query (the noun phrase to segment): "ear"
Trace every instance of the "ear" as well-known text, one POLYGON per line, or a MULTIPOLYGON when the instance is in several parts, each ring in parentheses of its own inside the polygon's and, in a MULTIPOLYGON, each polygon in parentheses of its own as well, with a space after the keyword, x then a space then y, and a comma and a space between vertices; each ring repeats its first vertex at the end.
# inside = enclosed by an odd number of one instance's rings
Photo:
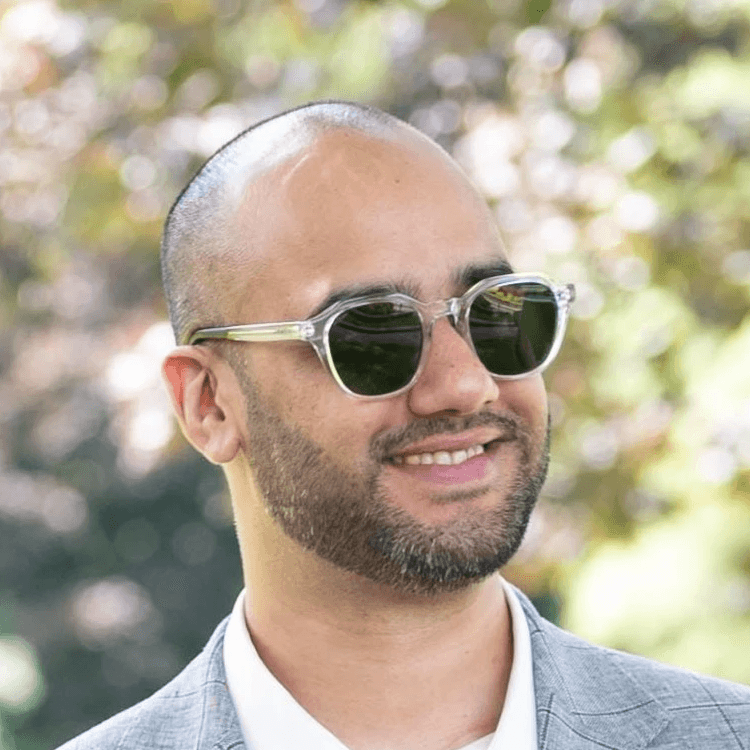
POLYGON ((162 372, 178 421, 187 440, 212 463, 219 464, 227 463, 235 457, 241 444, 241 427, 236 418, 241 403, 229 366, 218 368, 216 357, 209 351, 192 346, 181 346, 172 351, 164 360, 162 372))

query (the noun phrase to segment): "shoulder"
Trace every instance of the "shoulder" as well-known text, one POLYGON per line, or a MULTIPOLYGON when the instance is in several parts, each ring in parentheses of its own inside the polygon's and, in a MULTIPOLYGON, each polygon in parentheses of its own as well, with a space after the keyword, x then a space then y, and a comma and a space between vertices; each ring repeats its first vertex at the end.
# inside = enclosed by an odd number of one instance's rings
MULTIPOLYGON (((708 733, 707 726, 711 726, 717 734, 746 738, 750 737, 750 687, 657 662, 641 657, 603 648, 604 653, 631 679, 648 690, 651 694, 669 713, 672 720, 666 734, 670 735, 679 732, 684 735, 686 730, 708 733)), ((738 748, 745 745, 737 744, 738 748)))
POLYGON ((714 696, 750 707, 750 686, 732 682, 698 673, 641 656, 593 644, 544 620, 543 631, 547 637, 556 640, 572 666, 576 665, 581 659, 594 665, 604 663, 614 665, 626 676, 648 690, 651 694, 665 705, 679 708, 694 700, 702 702, 714 696))
POLYGON ((627 678, 641 687, 650 694, 652 700, 666 711, 669 720, 658 737, 660 745, 691 747, 687 742, 696 742, 704 750, 716 748, 743 748, 750 735, 750 687, 668 665, 638 656, 604 648, 599 648, 602 658, 610 660, 627 678))
POLYGON ((618 725, 621 733, 636 735, 638 722, 644 723, 643 735, 651 733, 656 747, 693 747, 693 741, 703 750, 718 748, 743 748, 750 731, 750 687, 682 669, 639 656, 592 644, 557 627, 540 616, 526 598, 520 595, 531 634, 537 704, 555 705, 556 719, 571 722, 572 716, 589 730, 600 720, 600 727, 618 725))
POLYGON ((201 653, 186 666, 174 679, 151 696, 65 743, 57 750, 139 750, 149 748, 176 748, 188 745, 189 738, 194 743, 200 732, 204 716, 204 705, 211 694, 219 691, 228 694, 223 671, 222 646, 226 620, 217 629, 201 653))

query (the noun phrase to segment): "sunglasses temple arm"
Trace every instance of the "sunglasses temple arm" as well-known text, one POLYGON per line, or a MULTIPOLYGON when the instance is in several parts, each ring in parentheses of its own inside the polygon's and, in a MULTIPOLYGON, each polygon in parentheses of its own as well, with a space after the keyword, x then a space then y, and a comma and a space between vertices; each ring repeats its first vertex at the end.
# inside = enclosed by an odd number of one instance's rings
POLYGON ((251 342, 267 342, 302 340, 307 341, 311 339, 314 334, 314 326, 308 321, 297 321, 267 324, 254 324, 235 326, 207 328, 196 331, 189 339, 189 344, 194 344, 207 339, 218 339, 251 342))

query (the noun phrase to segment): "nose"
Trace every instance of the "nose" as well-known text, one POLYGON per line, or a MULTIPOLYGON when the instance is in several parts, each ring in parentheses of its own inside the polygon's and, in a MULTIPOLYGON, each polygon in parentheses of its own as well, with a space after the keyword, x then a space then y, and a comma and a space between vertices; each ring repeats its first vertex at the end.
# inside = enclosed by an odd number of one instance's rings
POLYGON ((425 365, 419 377, 408 393, 408 404, 412 413, 422 416, 442 414, 468 414, 478 411, 499 398, 498 384, 478 359, 471 347, 444 317, 435 323, 425 365))

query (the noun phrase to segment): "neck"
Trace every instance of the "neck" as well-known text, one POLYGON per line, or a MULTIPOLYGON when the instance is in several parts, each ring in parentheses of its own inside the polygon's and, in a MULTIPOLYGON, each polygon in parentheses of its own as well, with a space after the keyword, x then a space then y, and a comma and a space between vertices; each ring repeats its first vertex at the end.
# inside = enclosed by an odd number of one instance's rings
POLYGON ((403 593, 337 569, 282 536, 259 534, 253 542, 265 547, 245 556, 246 622, 260 657, 273 674, 312 716, 352 749, 456 748, 494 731, 502 708, 512 663, 512 639, 509 612, 501 584, 496 576, 458 591, 428 596, 403 593))

